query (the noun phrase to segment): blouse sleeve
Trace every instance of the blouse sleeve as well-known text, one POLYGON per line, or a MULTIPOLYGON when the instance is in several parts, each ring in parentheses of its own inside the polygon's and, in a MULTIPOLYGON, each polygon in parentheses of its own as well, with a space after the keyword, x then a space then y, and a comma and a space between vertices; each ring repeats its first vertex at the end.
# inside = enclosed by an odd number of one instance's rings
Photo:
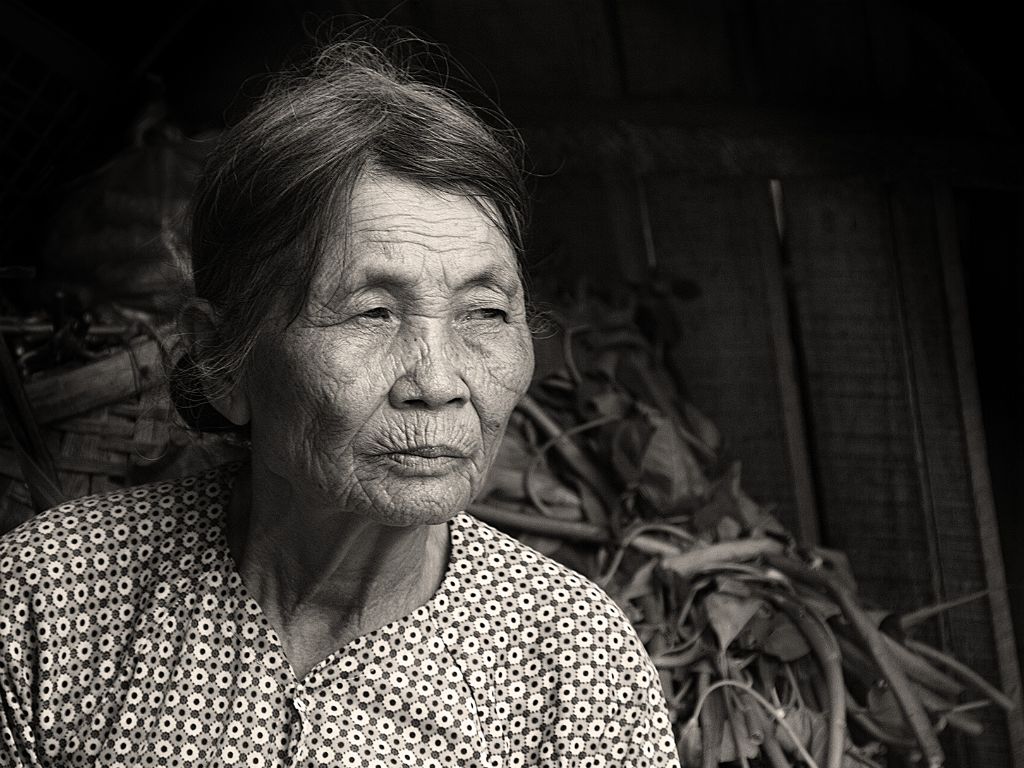
POLYGON ((31 654, 30 645, 34 643, 34 633, 31 627, 31 611, 21 598, 27 593, 27 585, 21 584, 22 589, 11 589, 18 586, 18 577, 3 566, 12 562, 10 547, 4 548, 5 541, 0 537, 0 768, 38 768, 43 764, 36 749, 33 722, 31 654))
POLYGON ((34 739, 22 713, 18 709, 18 705, 7 689, 6 684, 0 682, 0 768, 36 768, 41 765, 37 758, 33 743, 34 739))
MULTIPOLYGON (((666 702, 657 672, 643 648, 637 641, 641 655, 636 669, 632 671, 633 685, 627 687, 629 692, 626 705, 622 707, 619 722, 621 729, 618 741, 621 746, 618 760, 610 765, 633 768, 644 766, 651 768, 681 768, 671 722, 667 712, 666 702)), ((630 670, 626 669, 625 677, 629 677, 630 670)))

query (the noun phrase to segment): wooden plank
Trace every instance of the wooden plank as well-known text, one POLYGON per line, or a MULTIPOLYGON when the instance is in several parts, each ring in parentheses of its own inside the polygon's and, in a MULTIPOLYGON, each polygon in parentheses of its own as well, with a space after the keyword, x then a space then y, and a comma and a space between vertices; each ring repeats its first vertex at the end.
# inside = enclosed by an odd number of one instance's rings
POLYGON ((779 240, 764 236, 757 241, 762 245, 758 250, 764 281, 764 293, 775 352, 779 394, 793 483, 796 526, 792 529, 802 542, 809 544, 820 543, 821 531, 812 464, 807 441, 807 426, 803 411, 805 394, 797 363, 797 355, 794 344, 788 292, 784 275, 785 222, 784 199, 780 180, 773 179, 766 184, 763 202, 752 210, 759 220, 758 232, 772 231, 773 224, 779 240))
MULTIPOLYGON (((49 428, 43 430, 43 436, 53 456, 64 499, 75 499, 95 491, 94 480, 96 476, 126 478, 128 466, 125 457, 125 447, 134 450, 134 443, 129 448, 124 438, 111 434, 105 434, 99 426, 103 423, 107 409, 103 408, 88 414, 91 432, 78 432, 49 428)), ((0 447, 0 476, 16 481, 17 486, 23 486, 22 474, 12 450, 6 447, 0 447)))
POLYGON ((1017 704, 1017 709, 1007 717, 1013 768, 1024 766, 1024 719, 1021 712, 1021 680, 1019 663, 1006 589, 1006 582, 988 463, 967 306, 955 227, 955 213, 951 193, 948 187, 938 185, 934 188, 938 244, 942 267, 956 374, 975 512, 984 564, 986 582, 990 588, 989 599, 1002 688, 1017 704))
POLYGON ((140 397, 140 415, 135 419, 132 440, 135 449, 128 452, 130 462, 134 468, 159 465, 172 449, 171 444, 170 427, 172 418, 170 401, 166 393, 153 387, 140 397))
POLYGON ((899 294, 894 282, 886 194, 881 182, 856 177, 843 179, 784 179, 789 263, 794 294, 794 319, 798 329, 809 405, 808 418, 817 471, 823 542, 847 552, 865 598, 898 611, 929 604, 934 598, 932 567, 926 543, 928 532, 921 518, 921 493, 915 453, 914 422, 909 410, 900 320, 899 294))
MULTIPOLYGON (((937 235, 939 231, 931 185, 904 181, 891 186, 890 208, 902 309, 901 319, 911 408, 916 426, 916 453, 921 494, 921 514, 927 528, 936 598, 942 600, 988 588, 984 565, 984 552, 975 515, 955 368, 937 235)), ((942 617, 936 628, 945 648, 994 684, 1000 680, 990 606, 977 600, 942 617)), ((964 765, 1004 765, 1009 758, 1007 724, 1004 712, 992 708, 976 713, 986 730, 981 736, 958 740, 959 762, 964 765)))
POLYGON ((650 173, 643 177, 657 262, 665 279, 682 278, 695 282, 701 293, 682 308, 683 327, 680 341, 673 353, 674 366, 692 402, 714 420, 729 444, 731 454, 743 461, 743 487, 760 503, 779 503, 778 516, 790 530, 798 530, 793 477, 777 367, 778 361, 766 291, 762 250, 778 249, 766 182, 698 179, 671 173, 650 173))
POLYGON ((1020 396, 1024 383, 1024 204, 1024 193, 965 189, 954 190, 964 288, 969 309, 975 368, 984 422, 988 469, 997 516, 1007 582, 1011 587, 1008 596, 1017 642, 1017 659, 1024 659, 1024 591, 1017 585, 1024 585, 1024 558, 1020 557, 1020 544, 1024 539, 1024 471, 1024 440, 1024 400, 1020 396))
MULTIPOLYGON (((88 453, 83 453, 82 461, 95 462, 97 466, 95 471, 90 472, 89 483, 89 493, 96 494, 109 492, 127 485, 130 468, 130 457, 135 451, 146 449, 141 445, 134 445, 132 441, 105 434, 89 437, 90 447, 88 453)), ((114 414, 115 407, 122 404, 118 403, 97 410, 96 415, 100 420, 115 421, 119 418, 114 414)), ((126 402, 130 404, 136 403, 139 398, 129 398, 126 402)), ((144 392, 156 392, 157 388, 152 387, 144 392)))
POLYGON ((74 464, 83 456, 88 456, 93 452, 100 439, 99 435, 93 434, 66 433, 63 437, 58 458, 58 464, 61 470, 61 475, 62 486, 69 499, 76 499, 89 494, 91 487, 89 470, 94 468, 81 467, 74 464))
POLYGON ((120 437, 130 437, 134 430, 134 422, 125 418, 110 417, 108 413, 108 418, 88 417, 77 417, 61 421, 53 426, 61 431, 82 434, 99 434, 120 437))
MULTIPOLYGON (((127 475, 128 463, 122 452, 103 451, 98 446, 95 453, 90 454, 84 446, 90 441, 97 439, 97 436, 76 436, 74 438, 81 438, 70 442, 67 454, 55 456, 55 465, 61 474, 63 487, 63 474, 69 473, 91 475, 101 475, 123 477, 127 475)), ((22 475, 12 451, 0 448, 0 473, 12 478, 21 479, 22 475)), ((65 489, 68 495, 73 492, 70 488, 65 489)), ((71 494, 66 498, 75 498, 71 494)))
MULTIPOLYGON (((162 381, 163 363, 158 342, 147 339, 132 343, 126 351, 114 353, 98 361, 60 372, 49 372, 25 382, 25 391, 39 424, 47 424, 81 414, 104 405, 121 401, 162 381)), ((7 439, 6 424, 0 434, 0 440, 7 439)))

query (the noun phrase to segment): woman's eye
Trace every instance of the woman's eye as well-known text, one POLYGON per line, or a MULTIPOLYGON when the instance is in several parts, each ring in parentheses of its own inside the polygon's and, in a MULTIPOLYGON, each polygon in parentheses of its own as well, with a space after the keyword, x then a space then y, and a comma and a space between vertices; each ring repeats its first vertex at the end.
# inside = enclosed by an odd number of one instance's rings
POLYGON ((467 318, 471 320, 496 320, 507 321, 507 314, 504 310, 496 308, 481 308, 472 310, 467 313, 467 318))
POLYGON ((377 307, 361 313, 359 317, 373 320, 387 320, 391 318, 391 311, 384 307, 377 307))

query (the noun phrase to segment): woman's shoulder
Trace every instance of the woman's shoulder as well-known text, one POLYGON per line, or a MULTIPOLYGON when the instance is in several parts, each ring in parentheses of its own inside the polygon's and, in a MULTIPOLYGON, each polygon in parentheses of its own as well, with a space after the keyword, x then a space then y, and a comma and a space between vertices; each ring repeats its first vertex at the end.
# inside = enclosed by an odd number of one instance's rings
POLYGON ((222 514, 233 467, 226 464, 192 476, 156 481, 73 499, 42 512, 0 537, 0 579, 35 578, 45 582, 45 574, 65 571, 65 565, 73 572, 97 574, 148 557, 162 547, 166 550, 169 543, 183 539, 190 533, 198 537, 217 534, 221 528, 215 524, 222 514))
POLYGON ((468 562, 460 567, 467 571, 473 570, 465 582, 482 585, 471 591, 485 590, 501 596, 501 603, 510 610, 520 614, 525 623, 562 623, 586 620, 604 631, 621 632, 633 639, 634 632, 629 621, 617 603, 598 585, 574 569, 538 551, 510 535, 468 514, 459 515, 457 528, 468 562))
MULTIPOLYGON (((657 672, 636 630, 618 604, 599 586, 584 575, 475 518, 461 514, 457 526, 465 559, 472 563, 461 567, 460 581, 468 585, 449 608, 463 651, 459 659, 470 671, 470 684, 484 680, 472 671, 489 662, 503 664, 510 691, 538 692, 556 684, 560 692, 573 691, 582 696, 585 689, 591 702, 611 703, 609 712, 657 713, 666 731, 669 725, 664 713, 664 698, 657 672)), ((669 738, 666 749, 673 749, 669 738)))

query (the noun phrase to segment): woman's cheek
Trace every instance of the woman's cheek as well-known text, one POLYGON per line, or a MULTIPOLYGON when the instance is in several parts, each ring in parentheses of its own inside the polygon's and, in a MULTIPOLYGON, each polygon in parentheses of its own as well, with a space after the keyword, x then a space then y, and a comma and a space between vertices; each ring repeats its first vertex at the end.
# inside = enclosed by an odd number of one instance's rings
POLYGON ((474 389, 479 399, 478 407, 483 411, 482 415, 489 424, 484 425, 485 429, 503 428, 511 412, 527 390, 532 378, 534 362, 532 342, 528 333, 524 333, 510 327, 499 343, 476 346, 477 385, 474 389))
POLYGON ((386 374, 379 361, 366 354, 365 345, 346 343, 325 331, 315 336, 308 335, 267 366, 269 375, 277 382, 265 399, 266 407, 279 412, 291 429, 305 434, 305 442, 318 442, 320 451, 327 449, 333 454, 347 446, 372 414, 386 390, 384 381, 386 374))
POLYGON ((517 336, 518 368, 521 374, 518 382, 517 393, 518 391, 517 401, 525 395, 532 381, 534 371, 535 359, 532 334, 524 323, 517 336))
POLYGON ((512 326, 501 344, 495 346, 489 358, 489 365, 492 377, 500 383, 503 396, 512 401, 507 405, 509 412, 526 392, 532 379, 534 367, 534 358, 532 340, 527 330, 512 326))

